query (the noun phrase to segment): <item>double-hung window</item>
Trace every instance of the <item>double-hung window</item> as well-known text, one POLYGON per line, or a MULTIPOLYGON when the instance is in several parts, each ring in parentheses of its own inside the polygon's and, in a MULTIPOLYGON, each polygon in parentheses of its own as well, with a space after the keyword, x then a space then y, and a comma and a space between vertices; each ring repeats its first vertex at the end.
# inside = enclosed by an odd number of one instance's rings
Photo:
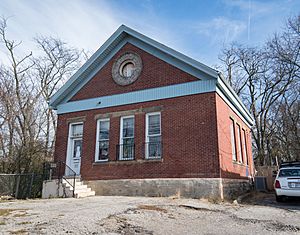
POLYGON ((161 158, 162 154, 161 141, 161 113, 157 112, 153 113, 150 113, 146 114, 146 148, 145 146, 146 152, 146 159, 154 159, 161 158))
POLYGON ((237 124, 237 138, 238 148, 239 162, 243 163, 243 158, 242 145, 241 134, 241 130, 240 125, 237 124))
POLYGON ((110 123, 109 119, 99 119, 97 123, 97 135, 96 152, 95 161, 108 161, 109 157, 109 139, 110 123))
POLYGON ((128 116, 124 117, 121 117, 120 136, 119 155, 119 160, 133 160, 134 158, 134 116, 128 116))
POLYGON ((233 119, 229 119, 231 120, 230 129, 231 141, 232 153, 232 157, 233 161, 237 161, 236 148, 236 143, 235 128, 235 124, 233 119))
POLYGON ((243 138, 244 142, 243 140, 244 149, 243 147, 244 153, 244 157, 246 161, 247 166, 248 165, 248 161, 247 146, 246 136, 246 132, 243 128, 243 138))

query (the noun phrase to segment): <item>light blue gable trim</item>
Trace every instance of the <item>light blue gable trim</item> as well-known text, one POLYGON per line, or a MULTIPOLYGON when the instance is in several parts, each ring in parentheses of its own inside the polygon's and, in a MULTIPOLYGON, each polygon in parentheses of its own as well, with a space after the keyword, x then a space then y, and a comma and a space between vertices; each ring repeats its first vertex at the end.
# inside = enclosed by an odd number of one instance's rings
POLYGON ((137 103, 152 101, 183 96, 203 93, 216 91, 216 80, 206 80, 173 85, 168 86, 137 91, 126 93, 100 97, 70 102, 58 105, 57 108, 57 113, 60 114, 80 111, 96 109, 118 106, 137 103))
POLYGON ((101 68, 108 60, 104 58, 110 53, 111 57, 107 57, 110 59, 114 54, 111 53, 112 51, 115 52, 125 45, 124 40, 123 40, 128 34, 121 34, 122 30, 121 27, 90 57, 87 61, 68 81, 50 98, 49 105, 50 107, 55 109, 58 104, 65 100, 68 94, 70 97, 70 92, 74 91, 79 84, 83 82, 88 82, 83 78, 86 78, 96 67, 101 68))
POLYGON ((215 78, 210 75, 209 75, 201 70, 198 69, 188 64, 182 60, 177 59, 150 45, 142 41, 132 37, 128 37, 126 40, 133 45, 160 59, 180 69, 185 72, 190 74, 202 80, 205 80, 213 79, 215 78))
MULTIPOLYGON (((122 40, 105 58, 97 63, 97 67, 95 67, 92 71, 90 68, 90 72, 84 77, 82 76, 80 84, 79 84, 66 95, 61 102, 62 103, 67 103, 67 101, 71 99, 80 89, 84 87, 84 85, 90 81, 99 71, 101 68, 105 66, 105 65, 127 42, 126 38, 122 40)), ((113 83, 113 80, 112 81, 113 83)))
POLYGON ((200 70, 190 66, 186 64, 182 61, 176 59, 158 50, 151 46, 131 37, 125 37, 104 59, 100 61, 94 69, 94 70, 89 73, 87 77, 82 77, 80 84, 79 84, 66 96, 64 98, 61 102, 61 103, 65 103, 69 100, 87 83, 104 67, 106 63, 110 61, 113 56, 128 42, 137 47, 174 66, 196 77, 201 78, 201 80, 207 80, 212 79, 210 76, 204 73, 200 70))
POLYGON ((177 60, 177 66, 181 69, 192 74, 201 79, 210 76, 217 79, 219 73, 215 70, 205 65, 182 54, 174 50, 127 27, 123 25, 118 28, 118 29, 93 55, 67 82, 63 85, 61 89, 50 98, 49 105, 50 107, 55 109, 58 104, 67 102, 67 100, 74 95, 74 91, 79 91, 78 87, 82 88, 82 84, 86 84, 86 83, 91 77, 89 73, 95 74, 95 71, 99 71, 102 67, 98 64, 105 64, 104 61, 108 62, 107 61, 106 56, 110 55, 110 59, 116 52, 116 48, 120 48, 120 43, 125 43, 123 39, 127 38, 135 39, 136 46, 138 41, 140 41, 140 46, 143 45, 143 46, 147 45, 152 47, 150 53, 155 54, 153 49, 157 50, 164 60, 168 57, 174 57, 169 60, 173 63, 177 60))
POLYGON ((220 96, 227 104, 243 121, 245 123, 250 127, 253 125, 253 120, 250 113, 249 112, 234 92, 234 91, 230 89, 233 89, 227 86, 230 86, 226 84, 223 79, 219 78, 218 77, 216 91, 220 96))

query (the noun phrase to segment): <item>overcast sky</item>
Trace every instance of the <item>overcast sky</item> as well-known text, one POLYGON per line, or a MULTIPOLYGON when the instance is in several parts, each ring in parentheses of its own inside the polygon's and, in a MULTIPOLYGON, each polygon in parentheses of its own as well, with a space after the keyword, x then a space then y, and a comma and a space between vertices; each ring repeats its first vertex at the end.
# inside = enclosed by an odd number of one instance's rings
MULTIPOLYGON (((218 64, 218 55, 223 46, 233 41, 252 46, 260 45, 274 33, 281 30, 285 21, 289 16, 298 14, 300 9, 300 0, 294 0, 256 0, 206 0, 184 0, 180 1, 170 0, 158 0, 154 1, 146 0, 81 0, 25 0, 0 0, 0 16, 9 17, 8 26, 8 36, 14 39, 23 40, 22 50, 27 51, 32 50, 32 38, 38 35, 52 36, 60 38, 76 48, 88 50, 93 54, 122 23, 156 40, 208 65, 212 66, 218 64)), ((4 60, 4 54, 0 53, 0 59, 4 60)))

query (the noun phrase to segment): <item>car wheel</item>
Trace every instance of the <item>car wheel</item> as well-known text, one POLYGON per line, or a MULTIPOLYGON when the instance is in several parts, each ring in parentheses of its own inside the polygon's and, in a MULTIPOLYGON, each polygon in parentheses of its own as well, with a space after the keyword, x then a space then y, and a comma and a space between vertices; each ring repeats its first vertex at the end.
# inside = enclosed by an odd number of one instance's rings
POLYGON ((283 197, 281 196, 277 196, 276 194, 276 201, 279 202, 283 202, 283 197))

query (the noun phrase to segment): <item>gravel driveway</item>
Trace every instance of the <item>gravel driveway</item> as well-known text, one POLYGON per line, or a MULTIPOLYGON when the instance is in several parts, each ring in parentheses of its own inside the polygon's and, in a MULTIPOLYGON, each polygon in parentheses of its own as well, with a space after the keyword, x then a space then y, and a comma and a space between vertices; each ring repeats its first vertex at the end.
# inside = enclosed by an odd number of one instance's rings
POLYGON ((295 205, 288 207, 284 207, 268 205, 236 205, 228 203, 215 204, 204 200, 188 199, 155 198, 139 197, 102 197, 101 196, 78 199, 57 199, 16 201, 0 203, 0 234, 105 234, 201 234, 300 234, 300 205, 295 205))

